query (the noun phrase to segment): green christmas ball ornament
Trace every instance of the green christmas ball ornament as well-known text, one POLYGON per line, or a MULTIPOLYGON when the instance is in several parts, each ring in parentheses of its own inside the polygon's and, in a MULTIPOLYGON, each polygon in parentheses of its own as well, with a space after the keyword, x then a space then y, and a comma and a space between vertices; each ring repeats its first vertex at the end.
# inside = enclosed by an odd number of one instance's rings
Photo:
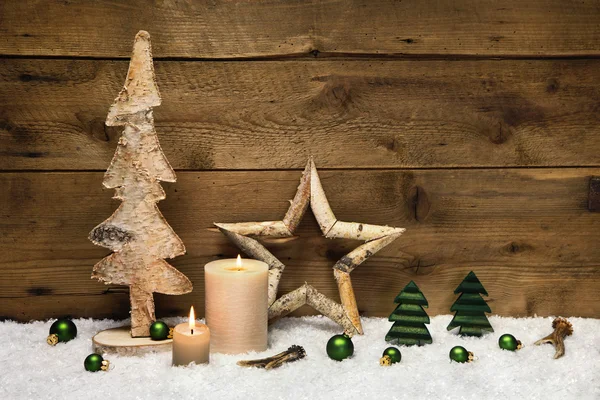
POLYGON ((460 346, 454 346, 450 351, 449 356, 452 361, 455 361, 460 363, 471 362, 473 361, 474 357, 473 353, 468 351, 464 347, 460 346))
POLYGON ((503 334, 499 339, 498 343, 500 348, 506 350, 513 351, 521 349, 522 345, 520 341, 516 339, 513 335, 509 334, 503 334))
POLYGON ((102 370, 102 371, 106 371, 109 369, 110 363, 109 361, 104 359, 101 355, 95 353, 91 353, 93 354, 88 355, 84 361, 84 367, 86 371, 95 372, 102 370))
POLYGON ((341 361, 353 355, 354 351, 354 346, 352 341, 350 337, 346 335, 335 335, 329 339, 326 348, 327 353, 330 358, 337 361, 341 361))
POLYGON ((49 335, 47 338, 47 343, 54 346, 59 342, 67 342, 73 339, 77 336, 77 328, 73 321, 69 319, 59 319, 52 324, 49 330, 49 335))
POLYGON ((399 363, 401 360, 401 353, 399 349, 395 347, 389 347, 384 350, 382 356, 389 356, 391 360, 392 363, 399 363))
POLYGON ((161 321, 155 321, 150 327, 150 335, 152 340, 165 340, 169 337, 169 333, 170 329, 167 324, 161 321))

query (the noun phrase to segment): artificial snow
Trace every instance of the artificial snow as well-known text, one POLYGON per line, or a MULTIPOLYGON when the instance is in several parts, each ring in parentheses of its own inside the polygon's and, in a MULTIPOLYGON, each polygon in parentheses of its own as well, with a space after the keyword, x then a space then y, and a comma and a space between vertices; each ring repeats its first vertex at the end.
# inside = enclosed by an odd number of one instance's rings
MULTIPOLYGON (((379 366, 379 358, 388 344, 383 340, 391 324, 384 318, 363 318, 365 335, 353 338, 355 352, 352 358, 340 362, 329 360, 324 349, 329 338, 341 332, 335 323, 321 317, 285 318, 270 329, 268 352, 232 356, 213 354, 209 365, 172 368, 170 352, 151 354, 141 357, 125 357, 106 355, 113 367, 109 372, 86 372, 82 362, 91 351, 91 337, 100 330, 123 325, 123 322, 77 319, 78 335, 75 340, 52 347, 45 342, 52 321, 21 324, 9 321, 0 323, 0 397, 7 399, 260 399, 449 399, 600 399, 600 319, 570 318, 575 332, 565 340, 566 354, 561 359, 553 360, 554 348, 551 344, 534 346, 533 342, 551 333, 552 318, 530 318, 524 319, 489 317, 495 331, 480 338, 463 338, 445 330, 451 315, 433 317, 429 327, 434 343, 421 347, 400 347, 403 361, 390 367, 379 366), (271 371, 236 366, 236 361, 270 356, 286 349, 293 344, 304 346, 307 358, 271 371), (448 353, 454 345, 461 345, 475 353, 476 361, 468 365, 449 361, 448 353), (504 333, 510 333, 523 342, 524 348, 517 352, 503 351, 498 346, 498 337, 504 333)), ((176 318, 164 320, 171 324, 184 320, 176 318)))

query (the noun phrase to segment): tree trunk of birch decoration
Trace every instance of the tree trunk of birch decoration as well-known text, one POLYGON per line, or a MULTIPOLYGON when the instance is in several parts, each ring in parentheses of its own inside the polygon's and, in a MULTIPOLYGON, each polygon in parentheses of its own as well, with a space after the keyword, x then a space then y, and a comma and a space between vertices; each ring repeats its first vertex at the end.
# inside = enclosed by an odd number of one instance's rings
POLYGON ((175 295, 192 291, 192 285, 188 278, 166 262, 164 258, 172 258, 185 253, 185 246, 163 217, 156 203, 167 197, 159 182, 176 182, 176 175, 161 150, 154 125, 152 108, 161 104, 161 98, 155 80, 149 33, 141 30, 135 38, 133 51, 125 84, 109 111, 106 122, 107 126, 125 126, 115 153, 103 181, 104 188, 115 188, 114 198, 123 201, 112 216, 91 231, 89 238, 94 244, 108 248, 115 252, 94 265, 92 277, 107 284, 128 285, 130 289, 131 313, 131 337, 149 336, 149 327, 155 319, 153 292, 175 295))
POLYGON ((351 272, 370 257, 397 239, 406 229, 384 226, 340 221, 335 216, 328 202, 313 160, 309 159, 304 171, 297 191, 283 220, 278 221, 228 223, 215 223, 219 230, 245 253, 268 264, 269 268, 269 321, 273 322, 306 304, 340 325, 347 335, 364 334, 350 277, 351 272), (263 238, 267 237, 284 238, 291 238, 304 215, 309 204, 325 237, 361 240, 365 242, 340 259, 333 267, 333 274, 338 286, 341 304, 331 300, 307 283, 277 299, 277 290, 285 265, 263 246, 255 237, 263 238))

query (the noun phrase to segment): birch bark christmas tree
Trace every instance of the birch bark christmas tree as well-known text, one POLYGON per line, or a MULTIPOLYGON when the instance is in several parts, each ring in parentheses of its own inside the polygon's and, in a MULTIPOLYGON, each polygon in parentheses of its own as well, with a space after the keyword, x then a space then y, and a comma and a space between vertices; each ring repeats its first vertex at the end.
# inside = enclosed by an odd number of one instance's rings
POLYGON ((133 51, 125 84, 109 111, 106 122, 107 126, 125 126, 115 154, 103 180, 104 187, 116 189, 114 198, 123 202, 112 216, 92 230, 89 237, 93 243, 108 248, 115 252, 94 265, 92 277, 108 284, 128 285, 130 289, 131 313, 131 336, 136 337, 149 336, 149 327, 155 319, 153 292, 175 295, 192 291, 192 285, 188 278, 166 262, 164 258, 172 258, 185 253, 185 246, 163 217, 156 203, 166 197, 159 181, 176 182, 176 176, 160 147, 154 125, 152 108, 162 104, 155 78, 151 52, 150 35, 144 31, 140 31, 135 38, 133 51))

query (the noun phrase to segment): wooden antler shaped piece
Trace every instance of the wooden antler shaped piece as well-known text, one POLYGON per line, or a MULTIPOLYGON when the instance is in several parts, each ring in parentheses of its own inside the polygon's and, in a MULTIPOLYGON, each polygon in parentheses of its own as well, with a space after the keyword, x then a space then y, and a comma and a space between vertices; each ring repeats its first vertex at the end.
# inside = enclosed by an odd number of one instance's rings
POLYGON ((553 344, 556 349, 554 357, 556 359, 561 357, 565 354, 564 337, 572 335, 573 331, 572 325, 566 318, 558 317, 553 321, 552 326, 554 330, 551 334, 535 342, 535 345, 539 345, 543 343, 549 343, 553 344))

